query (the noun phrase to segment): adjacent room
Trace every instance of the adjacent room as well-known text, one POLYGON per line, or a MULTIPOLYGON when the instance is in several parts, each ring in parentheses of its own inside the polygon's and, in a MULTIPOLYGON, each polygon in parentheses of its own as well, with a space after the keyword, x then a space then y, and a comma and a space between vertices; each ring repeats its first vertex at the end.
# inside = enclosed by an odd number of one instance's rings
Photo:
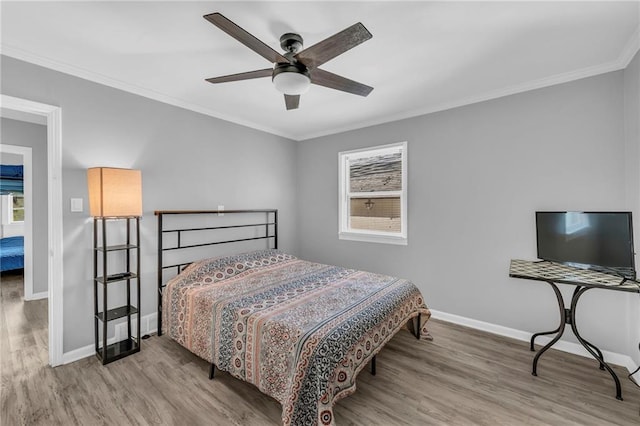
POLYGON ((640 1, 627 1, 301 1, 147 1, 1 2, 0 7, 0 187, 2 194, 0 311, 1 425, 397 425, 640 424, 640 281, 636 251, 640 238, 640 1))

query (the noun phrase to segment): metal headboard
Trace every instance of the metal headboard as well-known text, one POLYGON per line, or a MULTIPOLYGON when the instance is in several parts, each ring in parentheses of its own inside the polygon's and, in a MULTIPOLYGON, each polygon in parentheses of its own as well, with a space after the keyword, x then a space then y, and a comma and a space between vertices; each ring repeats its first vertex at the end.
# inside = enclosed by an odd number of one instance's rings
POLYGON ((169 265, 165 265, 165 252, 191 249, 201 247, 264 239, 273 241, 273 249, 278 249, 278 209, 255 209, 253 210, 162 210, 153 212, 157 217, 158 230, 157 263, 157 274, 158 304, 157 314, 158 336, 162 335, 162 293, 165 286, 163 271, 168 269, 176 268, 176 274, 193 262, 201 258, 169 265), (228 224, 221 226, 205 226, 186 228, 178 227, 166 229, 163 219, 168 216, 208 215, 214 217, 225 215, 236 215, 251 214, 265 214, 265 219, 256 223, 228 224), (221 240, 206 242, 199 242, 195 244, 183 244, 183 235, 190 233, 202 233, 206 231, 227 230, 241 228, 264 229, 264 235, 250 237, 221 240), (165 234, 175 234, 177 243, 170 247, 164 247, 164 238, 165 234))

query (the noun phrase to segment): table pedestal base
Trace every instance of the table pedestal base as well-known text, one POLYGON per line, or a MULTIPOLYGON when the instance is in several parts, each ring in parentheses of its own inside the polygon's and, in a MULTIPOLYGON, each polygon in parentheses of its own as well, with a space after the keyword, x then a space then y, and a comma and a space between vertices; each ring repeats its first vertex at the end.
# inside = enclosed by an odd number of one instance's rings
POLYGON ((570 308, 565 308, 564 301, 561 293, 555 283, 551 281, 546 282, 550 284, 556 295, 560 311, 560 324, 555 330, 536 333, 531 337, 530 346, 530 351, 535 351, 534 346, 535 339, 539 336, 557 333, 554 338, 537 352, 534 358, 533 363, 532 375, 537 376, 537 365, 542 354, 555 344, 561 337, 564 332, 566 324, 570 324, 573 332, 577 339, 585 348, 599 363, 600 370, 607 370, 614 380, 616 388, 616 399, 623 400, 621 392, 621 384, 616 374, 604 360, 602 353, 596 346, 589 342, 580 335, 576 326, 575 315, 577 303, 581 295, 592 287, 577 286, 574 291, 571 301, 570 308))

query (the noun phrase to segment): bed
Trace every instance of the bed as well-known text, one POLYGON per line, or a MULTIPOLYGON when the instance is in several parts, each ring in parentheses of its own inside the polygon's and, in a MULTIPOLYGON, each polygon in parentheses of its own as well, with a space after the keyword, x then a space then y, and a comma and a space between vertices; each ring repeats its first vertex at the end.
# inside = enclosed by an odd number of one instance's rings
POLYGON ((162 224, 164 216, 189 212, 158 212, 159 254, 159 334, 164 332, 181 345, 211 364, 210 377, 217 368, 254 385, 262 392, 272 397, 282 405, 282 421, 284 425, 334 425, 333 405, 340 399, 354 392, 357 374, 369 363, 375 375, 375 356, 396 333, 411 324, 417 338, 428 336, 424 325, 430 313, 420 292, 414 284, 404 279, 302 260, 290 254, 277 250, 277 210, 265 210, 265 215, 273 217, 260 223, 242 224, 237 228, 257 227, 258 231, 243 237, 208 243, 183 244, 185 232, 200 232, 213 229, 235 229, 236 225, 165 229, 162 224), (187 264, 165 265, 163 255, 167 251, 259 239, 272 241, 271 247, 236 254, 204 259, 187 264), (179 234, 172 247, 164 247, 166 233, 179 234), (164 283, 163 270, 175 268, 180 272, 164 283))
POLYGON ((0 238, 0 272, 20 269, 24 268, 24 236, 16 236, 14 237, 0 238))

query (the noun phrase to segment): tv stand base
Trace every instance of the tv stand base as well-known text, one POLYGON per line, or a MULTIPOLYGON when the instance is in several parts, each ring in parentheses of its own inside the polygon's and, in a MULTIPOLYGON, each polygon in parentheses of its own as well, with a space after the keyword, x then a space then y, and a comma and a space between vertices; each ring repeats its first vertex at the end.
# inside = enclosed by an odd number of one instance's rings
POLYGON ((621 392, 621 385, 619 379, 616 374, 604 360, 602 352, 593 344, 582 337, 577 329, 575 313, 579 297, 592 287, 576 286, 571 299, 570 308, 565 308, 564 300, 560 291, 554 282, 546 281, 553 289, 557 299, 560 311, 560 324, 555 330, 536 333, 531 337, 530 346, 530 351, 535 351, 534 345, 535 339, 539 336, 557 333, 555 337, 537 352, 533 361, 532 375, 537 377, 537 365, 540 357, 560 339, 564 332, 566 324, 569 324, 575 336, 582 345, 599 363, 600 370, 607 370, 614 380, 616 389, 616 399, 623 400, 621 392))
POLYGON ((580 343, 599 363, 600 370, 607 370, 615 382, 617 399, 622 400, 620 380, 612 369, 604 360, 602 352, 593 344, 582 337, 579 332, 576 323, 576 307, 581 296, 588 290, 594 288, 640 294, 640 282, 629 280, 620 282, 620 276, 594 271, 581 269, 548 261, 542 262, 512 259, 510 264, 509 277, 545 282, 550 284, 556 296, 559 308, 560 318, 560 323, 556 329, 533 334, 530 343, 530 350, 535 351, 534 345, 535 339, 539 336, 556 334, 551 341, 541 348, 536 354, 533 361, 532 375, 537 376, 537 365, 540 357, 560 339, 565 330, 566 323, 570 325, 573 332, 580 343), (564 300, 557 286, 559 284, 566 284, 575 286, 569 308, 565 308, 564 300))

